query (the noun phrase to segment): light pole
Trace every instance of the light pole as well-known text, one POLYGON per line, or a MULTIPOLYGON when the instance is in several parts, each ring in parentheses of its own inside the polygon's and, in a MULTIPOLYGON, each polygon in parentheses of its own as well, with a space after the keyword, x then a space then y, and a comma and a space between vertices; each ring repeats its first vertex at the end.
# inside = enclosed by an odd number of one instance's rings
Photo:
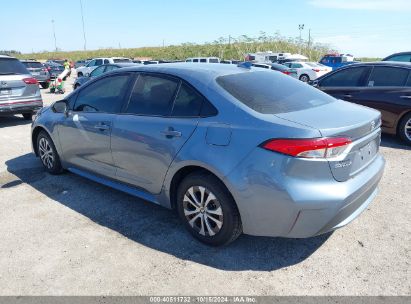
POLYGON ((302 35, 302 31, 304 28, 304 24, 299 24, 298 26, 300 34, 299 35, 299 52, 301 55, 301 49, 302 35))
POLYGON ((82 0, 80 0, 81 15, 82 19, 82 27, 83 31, 84 45, 84 50, 86 50, 86 38, 85 29, 84 20, 83 11, 82 0))
POLYGON ((54 21, 55 23, 54 19, 51 20, 52 24, 53 33, 55 48, 55 52, 57 52, 57 46, 56 37, 55 30, 54 21))

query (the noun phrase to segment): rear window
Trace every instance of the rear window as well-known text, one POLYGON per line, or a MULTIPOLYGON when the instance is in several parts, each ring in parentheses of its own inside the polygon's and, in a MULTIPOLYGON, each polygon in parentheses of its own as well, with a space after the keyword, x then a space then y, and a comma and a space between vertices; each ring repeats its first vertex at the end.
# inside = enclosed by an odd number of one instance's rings
POLYGON ((19 60, 12 58, 0 58, 0 75, 21 74, 30 74, 25 67, 19 60))
POLYGON ((43 68, 42 64, 39 62, 23 62, 24 65, 28 68, 43 68))
POLYGON ((295 80, 290 77, 277 73, 271 72, 260 71, 256 72, 242 73, 217 77, 217 83, 224 89, 239 101, 255 111, 264 114, 276 114, 297 111, 311 108, 334 102, 334 98, 304 83, 295 80))

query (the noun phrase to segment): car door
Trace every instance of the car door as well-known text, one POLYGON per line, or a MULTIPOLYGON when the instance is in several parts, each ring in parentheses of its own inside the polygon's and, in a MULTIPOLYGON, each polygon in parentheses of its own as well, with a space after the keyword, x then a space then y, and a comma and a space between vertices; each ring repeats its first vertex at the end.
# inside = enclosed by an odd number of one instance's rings
POLYGON ((132 78, 129 73, 123 73, 108 76, 97 80, 79 89, 74 105, 70 106, 70 110, 66 116, 62 118, 58 126, 59 137, 63 155, 63 159, 72 166, 88 170, 106 176, 115 176, 115 171, 111 154, 110 143, 110 138, 114 117, 122 108, 129 85, 129 83, 132 78))
POLYGON ((410 73, 410 69, 392 66, 374 66, 366 83, 366 86, 356 95, 355 102, 379 110, 382 115, 382 126, 385 128, 396 128, 398 118, 405 112, 410 110, 411 106, 411 87, 406 86, 410 73))
POLYGON ((169 167, 174 158, 185 143, 190 137, 196 128, 203 99, 193 88, 178 79, 162 75, 143 73, 137 76, 128 104, 123 114, 116 116, 113 126, 111 143, 113 159, 117 169, 117 178, 120 180, 143 189, 153 194, 158 194, 161 190, 164 178, 169 167))
POLYGON ((338 70, 323 78, 318 82, 318 88, 328 94, 336 98, 355 103, 359 103, 358 94, 364 89, 366 80, 372 67, 370 66, 359 66, 357 67, 351 67, 338 70))

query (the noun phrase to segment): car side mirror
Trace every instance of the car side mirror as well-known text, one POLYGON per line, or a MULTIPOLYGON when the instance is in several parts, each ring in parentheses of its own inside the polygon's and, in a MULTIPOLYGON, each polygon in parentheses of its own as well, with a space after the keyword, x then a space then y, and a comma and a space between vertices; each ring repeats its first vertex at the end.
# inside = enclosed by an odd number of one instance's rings
POLYGON ((68 109, 68 104, 66 100, 62 100, 55 102, 52 108, 55 113, 67 113, 68 109))

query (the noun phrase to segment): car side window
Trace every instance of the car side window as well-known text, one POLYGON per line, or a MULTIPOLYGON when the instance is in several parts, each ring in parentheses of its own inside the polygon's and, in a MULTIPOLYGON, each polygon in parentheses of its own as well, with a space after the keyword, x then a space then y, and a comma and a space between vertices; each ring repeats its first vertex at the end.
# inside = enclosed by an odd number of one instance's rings
POLYGON ((117 113, 121 110, 124 95, 127 90, 127 86, 130 76, 126 74, 127 75, 117 75, 103 78, 81 89, 79 93, 74 107, 74 111, 81 112, 94 112, 117 113))
POLYGON ((200 63, 206 63, 207 61, 207 59, 200 59, 200 63))
POLYGON ((110 63, 108 59, 104 59, 104 64, 109 64, 110 63))
POLYGON ((353 87, 362 85, 362 81, 369 69, 366 67, 357 67, 353 68, 349 68, 338 71, 327 77, 322 80, 320 84, 321 87, 353 87))
POLYGON ((199 60, 197 59, 193 59, 193 62, 199 62, 199 60))
POLYGON ((87 65, 87 67, 91 67, 95 65, 95 60, 90 61, 87 65))
POLYGON ((142 115, 159 116, 165 116, 170 114, 176 90, 179 82, 173 79, 157 76, 142 74, 138 78, 134 85, 128 106, 125 113, 130 113, 142 115))
POLYGON ((409 70, 400 68, 392 67, 382 67, 376 66, 372 71, 369 78, 367 86, 371 87, 386 86, 404 86, 408 78, 409 70))
POLYGON ((103 64, 103 60, 101 59, 97 59, 95 63, 95 66, 99 66, 103 64))
POLYGON ((202 105, 204 98, 199 94, 195 90, 189 86, 183 83, 180 87, 174 103, 171 116, 178 117, 194 117, 199 116, 202 105))
POLYGON ((106 68, 105 66, 101 66, 97 68, 92 71, 90 75, 92 77, 96 77, 104 73, 104 69, 106 68))

